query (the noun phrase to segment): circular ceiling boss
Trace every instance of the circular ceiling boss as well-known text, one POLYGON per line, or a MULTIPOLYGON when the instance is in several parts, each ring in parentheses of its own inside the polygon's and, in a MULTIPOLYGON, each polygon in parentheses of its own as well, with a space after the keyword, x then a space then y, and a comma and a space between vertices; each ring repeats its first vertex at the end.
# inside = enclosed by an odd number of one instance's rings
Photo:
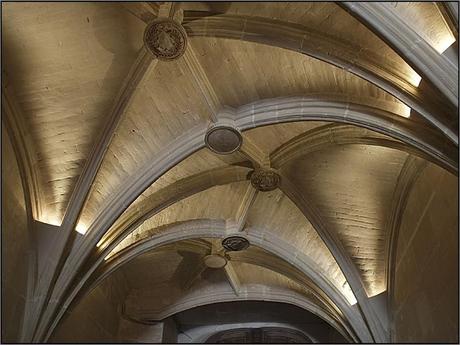
POLYGON ((236 151, 241 147, 242 143, 242 136, 235 128, 227 126, 219 126, 211 128, 207 131, 205 138, 205 142, 208 148, 212 151, 218 154, 230 154, 236 151))
POLYGON ((248 240, 245 238, 241 236, 230 236, 222 240, 222 246, 228 251, 240 251, 248 248, 250 244, 248 240))
POLYGON ((227 263, 227 259, 224 257, 220 255, 215 254, 211 254, 204 257, 204 262, 207 267, 212 268, 221 268, 225 267, 227 263))
POLYGON ((184 28, 173 20, 168 18, 164 18, 162 19, 154 20, 148 24, 144 32, 144 42, 145 46, 150 53, 159 60, 166 61, 174 60, 180 57, 184 54, 187 44, 187 35, 184 28))
POLYGON ((263 192, 275 190, 279 186, 281 178, 277 173, 271 170, 265 169, 256 169, 251 175, 250 179, 253 187, 259 191, 263 192))

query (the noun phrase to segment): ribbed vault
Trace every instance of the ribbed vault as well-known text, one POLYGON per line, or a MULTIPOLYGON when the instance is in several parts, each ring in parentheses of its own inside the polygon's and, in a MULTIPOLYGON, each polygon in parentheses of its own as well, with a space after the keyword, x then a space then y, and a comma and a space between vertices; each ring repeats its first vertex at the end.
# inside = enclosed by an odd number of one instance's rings
MULTIPOLYGON (((395 6, 345 3, 246 3, 166 2, 96 3, 2 3, 3 68, 2 121, 14 147, 26 196, 29 221, 39 240, 29 249, 36 254, 28 295, 22 337, 24 341, 47 341, 75 312, 106 288, 119 318, 140 323, 159 322, 189 309, 219 302, 264 300, 295 305, 317 315, 349 341, 380 342, 390 341, 388 318, 382 313, 392 281, 399 223, 405 200, 414 182, 429 162, 458 177, 458 87, 445 72, 458 73, 458 65, 444 53, 458 36, 446 14, 450 8, 432 3, 412 3, 395 6), (187 33, 184 56, 169 61, 162 55, 153 56, 142 39, 148 22, 160 18, 187 33), (216 154, 207 134, 223 128, 241 140, 232 154, 216 154), (239 235, 251 244, 241 252, 223 248, 222 239, 239 235), (204 257, 214 255, 227 262, 223 268, 207 268, 204 257), (253 176, 277 177, 269 189, 253 176), (445 71, 420 72, 429 65, 446 66, 445 71), (420 38, 407 52, 403 43, 414 38, 420 38), (51 239, 53 251, 41 245, 51 239)), ((170 33, 156 42, 165 54, 179 44, 170 33)), ((220 137, 216 144, 230 144, 220 137)))

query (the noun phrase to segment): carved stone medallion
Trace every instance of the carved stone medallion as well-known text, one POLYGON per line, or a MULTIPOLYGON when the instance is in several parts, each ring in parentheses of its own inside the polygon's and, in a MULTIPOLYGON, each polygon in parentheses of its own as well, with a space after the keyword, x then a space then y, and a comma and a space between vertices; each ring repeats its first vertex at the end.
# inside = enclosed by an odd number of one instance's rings
POLYGON ((249 242, 246 238, 239 236, 230 236, 222 240, 222 245, 226 250, 231 251, 240 251, 245 249, 249 247, 249 242))
POLYGON ((266 191, 271 191, 275 189, 279 186, 280 180, 280 176, 275 172, 271 170, 263 169, 257 169, 252 173, 251 178, 251 183, 253 187, 259 191, 265 192, 266 191))
POLYGON ((169 61, 177 59, 184 54, 187 43, 187 37, 185 29, 180 25, 171 19, 167 18, 156 20, 149 23, 144 32, 144 43, 148 51, 156 58, 163 61, 169 61))
POLYGON ((231 127, 222 126, 212 128, 206 133, 205 142, 209 149, 216 153, 221 154, 230 154, 234 152, 240 148, 242 143, 242 138, 240 133, 235 129, 231 127))

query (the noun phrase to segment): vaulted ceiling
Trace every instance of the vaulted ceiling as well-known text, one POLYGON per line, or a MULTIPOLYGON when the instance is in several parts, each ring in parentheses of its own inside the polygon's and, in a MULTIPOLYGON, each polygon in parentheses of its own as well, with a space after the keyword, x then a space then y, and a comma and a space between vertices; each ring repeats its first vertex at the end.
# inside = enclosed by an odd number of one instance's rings
POLYGON ((105 279, 124 287, 118 301, 131 318, 157 320, 198 305, 249 299, 290 303, 316 313, 349 340, 386 341, 385 326, 369 299, 385 292, 392 272, 390 256, 398 204, 415 162, 430 162, 458 176, 458 83, 452 88, 451 79, 425 70, 426 63, 446 67, 445 74, 459 69, 444 51, 456 42, 457 34, 447 17, 448 5, 429 3, 317 3, 226 3, 185 2, 181 3, 16 3, 2 4, 3 75, 2 100, 5 121, 21 163, 33 220, 55 226, 57 237, 55 253, 49 253, 57 263, 51 285, 45 285, 47 299, 33 339, 47 339, 70 304, 76 304, 105 279), (184 55, 170 61, 153 56, 144 45, 144 29, 155 18, 166 18, 187 31, 184 55), (206 134, 214 128, 229 128, 241 135, 241 147, 229 154, 219 154, 207 147, 206 134), (220 241, 229 236, 243 236, 251 246, 241 251, 225 251, 220 241), (279 181, 267 192, 253 180, 258 171, 274 173, 279 181), (226 258, 225 268, 208 268, 204 259, 208 255, 226 258), (404 48, 401 44, 414 37, 422 40, 404 48))

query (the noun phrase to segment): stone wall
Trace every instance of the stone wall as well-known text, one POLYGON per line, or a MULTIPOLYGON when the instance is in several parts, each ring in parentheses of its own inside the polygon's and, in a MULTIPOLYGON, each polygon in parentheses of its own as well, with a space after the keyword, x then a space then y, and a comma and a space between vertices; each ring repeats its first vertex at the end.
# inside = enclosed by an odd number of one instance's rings
POLYGON ((401 225, 396 257, 394 289, 392 301, 392 341, 401 342, 458 342, 458 178, 439 168, 430 164, 423 171, 414 185, 409 197, 401 225))
POLYGON ((62 320, 51 337, 49 342, 58 343, 64 342, 109 343, 161 343, 164 335, 163 333, 164 327, 163 323, 159 322, 151 324, 144 324, 131 321, 121 316, 120 291, 113 290, 120 290, 116 283, 117 279, 108 279, 83 298, 62 320))
POLYGON ((123 342, 130 339, 119 339, 121 323, 121 303, 125 298, 129 288, 121 270, 115 272, 106 279, 101 282, 98 286, 76 303, 71 306, 56 328, 50 339, 51 342, 89 342, 93 343, 102 342, 123 342))
POLYGON ((63 318, 51 337, 49 342, 72 342, 76 343, 81 342, 88 342, 92 343, 103 342, 116 342, 119 323, 119 313, 108 299, 104 287, 100 285, 92 291, 81 300, 76 307, 71 309, 69 313, 63 318))
POLYGON ((10 140, 2 124, 2 246, 2 342, 16 342, 20 340, 27 289, 28 263, 28 245, 29 237, 24 193, 21 181, 19 170, 16 159, 10 140))
POLYGON ((149 325, 130 321, 125 319, 121 319, 120 323, 118 335, 118 341, 122 343, 174 343, 174 341, 163 341, 164 329, 164 324, 160 322, 149 325))

